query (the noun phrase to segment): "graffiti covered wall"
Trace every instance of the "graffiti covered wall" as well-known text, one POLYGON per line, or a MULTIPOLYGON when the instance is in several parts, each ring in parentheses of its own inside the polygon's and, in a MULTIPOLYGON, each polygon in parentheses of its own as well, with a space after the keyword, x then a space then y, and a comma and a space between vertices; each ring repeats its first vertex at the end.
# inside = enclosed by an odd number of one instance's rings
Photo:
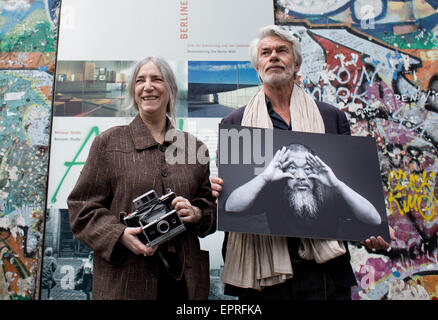
POLYGON ((31 299, 38 296, 39 277, 45 205, 51 111, 51 101, 57 37, 56 25, 59 6, 59 1, 41 0, 25 0, 21 1, 0 1, 0 32, 1 36, 0 49, 0 299, 31 299))
MULTIPOLYGON (((300 38, 303 44, 304 61, 301 70, 301 82, 315 98, 331 103, 346 112, 354 135, 374 136, 377 142, 389 221, 395 232, 397 240, 393 242, 389 252, 370 252, 359 244, 350 244, 352 261, 358 282, 353 299, 438 299, 437 235, 438 229, 437 129, 438 121, 438 49, 437 2, 429 0, 395 1, 373 0, 339 0, 321 1, 276 0, 275 5, 276 23, 288 28, 300 38)), ((52 91, 56 49, 59 0, 0 1, 0 295, 0 299, 30 299, 38 297, 42 247, 52 105, 52 91)))
POLYGON ((377 141, 389 223, 394 229, 397 240, 392 242, 390 252, 369 252, 359 244, 351 244, 352 263, 359 283, 353 294, 353 299, 438 299, 438 238, 438 181, 436 177, 438 162, 437 156, 438 146, 438 5, 436 1, 333 0, 329 1, 311 1, 277 0, 276 5, 276 23, 293 32, 302 41, 304 60, 301 70, 301 82, 315 98, 333 104, 346 113, 354 135, 373 136, 377 141))

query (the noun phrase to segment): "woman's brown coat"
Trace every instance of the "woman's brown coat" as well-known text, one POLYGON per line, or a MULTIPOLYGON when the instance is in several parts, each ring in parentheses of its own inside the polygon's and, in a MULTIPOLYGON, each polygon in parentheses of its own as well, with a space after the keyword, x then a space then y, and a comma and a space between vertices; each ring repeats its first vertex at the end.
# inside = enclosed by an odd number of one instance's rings
MULTIPOLYGON (((202 210, 202 220, 196 225, 187 224, 188 230, 174 238, 183 248, 178 252, 180 259, 184 266, 184 275, 188 291, 189 299, 207 299, 209 290, 209 263, 208 252, 200 250, 199 239, 215 231, 216 225, 216 209, 215 200, 211 195, 209 163, 181 164, 170 164, 165 161, 166 149, 175 145, 171 145, 172 139, 167 138, 162 145, 157 143, 138 115, 128 126, 118 126, 105 131, 94 140, 87 160, 79 178, 67 201, 73 234, 94 252, 93 299, 155 299, 157 291, 157 274, 160 261, 157 253, 152 258, 134 254, 123 246, 119 240, 125 228, 120 219, 120 212, 134 212, 132 200, 153 188, 159 196, 166 193, 169 187, 178 196, 183 196, 202 210)), ((186 143, 183 152, 187 163, 188 157, 201 148, 206 149, 204 144, 189 134, 180 132, 186 141, 196 141, 196 150, 193 150, 194 144, 186 143)))

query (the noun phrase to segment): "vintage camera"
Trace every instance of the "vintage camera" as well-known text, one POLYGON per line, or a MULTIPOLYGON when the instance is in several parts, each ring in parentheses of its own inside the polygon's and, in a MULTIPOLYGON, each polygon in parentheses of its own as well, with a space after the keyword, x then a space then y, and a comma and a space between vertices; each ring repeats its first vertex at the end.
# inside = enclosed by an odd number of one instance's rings
POLYGON ((167 241, 170 239, 186 230, 184 225, 177 213, 171 206, 172 201, 176 197, 174 192, 168 190, 169 192, 159 198, 154 190, 150 190, 144 194, 134 199, 133 202, 136 210, 123 218, 123 222, 129 227, 135 227, 142 226, 143 232, 138 235, 140 241, 151 246, 155 246, 167 241))

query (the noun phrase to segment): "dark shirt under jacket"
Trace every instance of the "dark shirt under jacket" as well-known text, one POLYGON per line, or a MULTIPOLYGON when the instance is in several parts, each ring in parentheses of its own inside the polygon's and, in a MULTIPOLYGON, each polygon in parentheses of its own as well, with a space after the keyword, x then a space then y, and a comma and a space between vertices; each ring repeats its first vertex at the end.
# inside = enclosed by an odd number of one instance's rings
MULTIPOLYGON (((324 122, 326 133, 350 135, 351 133, 348 121, 344 113, 340 110, 329 104, 318 101, 316 103, 324 122)), ((324 264, 325 269, 330 274, 337 285, 343 287, 350 287, 356 285, 356 280, 351 266, 347 243, 345 243, 347 249, 347 253, 324 264)), ((286 123, 273 109, 272 104, 268 98, 266 98, 266 103, 273 125, 274 129, 291 130, 291 125, 286 123)), ((228 124, 241 125, 245 107, 242 107, 235 110, 222 120, 222 124, 228 124)), ((299 261, 302 262, 298 255, 298 249, 300 241, 299 238, 293 238, 288 238, 290 255, 295 264, 299 261)), ((245 296, 247 289, 239 288, 226 284, 225 289, 226 294, 238 296, 245 296)), ((227 232, 223 244, 222 253, 225 260, 226 252, 227 232)), ((314 260, 310 262, 305 261, 307 268, 311 268, 311 265, 315 265, 315 268, 319 268, 314 260)))
MULTIPOLYGON (((113 127, 102 133, 94 139, 89 155, 78 180, 67 200, 73 234, 82 242, 94 251, 93 299, 157 299, 158 274, 162 263, 157 254, 151 257, 136 255, 123 246, 119 241, 125 227, 120 220, 120 212, 130 213, 134 211, 133 199, 152 189, 160 196, 166 193, 168 188, 172 189, 176 195, 184 197, 201 209, 202 219, 197 225, 186 224, 188 230, 171 240, 172 245, 168 249, 178 248, 179 261, 183 266, 185 280, 189 299, 207 299, 209 292, 209 261, 208 252, 200 250, 199 237, 203 237, 215 231, 216 225, 216 204, 211 192, 209 163, 203 164, 168 164, 165 159, 165 152, 172 141, 166 141, 161 145, 157 143, 138 114, 129 125, 113 127)), ((196 138, 196 145, 199 149, 204 144, 196 138)), ((168 244, 164 244, 159 247, 166 250, 168 244)), ((189 148, 184 149, 186 160, 189 148)), ((187 143, 189 134, 183 133, 187 143)), ((171 128, 168 120, 167 129, 171 128)))

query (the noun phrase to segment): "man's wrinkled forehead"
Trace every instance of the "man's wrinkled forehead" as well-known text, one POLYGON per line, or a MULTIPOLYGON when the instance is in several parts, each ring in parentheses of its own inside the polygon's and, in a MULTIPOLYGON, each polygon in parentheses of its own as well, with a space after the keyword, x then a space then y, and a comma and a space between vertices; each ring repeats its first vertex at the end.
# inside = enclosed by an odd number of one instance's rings
POLYGON ((288 160, 291 161, 291 164, 300 165, 305 165, 307 162, 307 156, 311 154, 307 151, 290 151, 289 153, 288 160))
POLYGON ((286 48, 292 51, 292 44, 278 36, 272 35, 274 36, 267 36, 261 39, 258 44, 257 47, 259 53, 263 50, 270 50, 275 49, 277 50, 281 48, 286 48))

